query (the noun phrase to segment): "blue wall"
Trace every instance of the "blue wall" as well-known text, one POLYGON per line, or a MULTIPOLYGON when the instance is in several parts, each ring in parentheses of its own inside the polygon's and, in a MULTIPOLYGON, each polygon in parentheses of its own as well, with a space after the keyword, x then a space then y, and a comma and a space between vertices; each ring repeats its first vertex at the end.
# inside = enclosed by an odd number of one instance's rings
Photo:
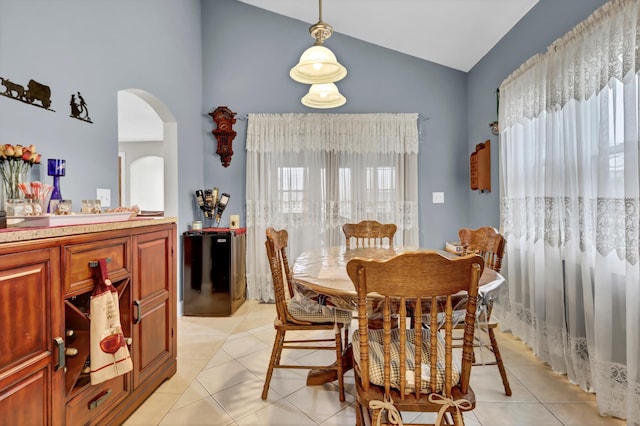
MULTIPOLYGON (((96 187, 112 188, 112 199, 117 191, 117 91, 130 88, 143 89, 160 99, 176 117, 178 126, 179 210, 181 232, 194 217, 193 192, 197 188, 217 186, 232 195, 228 213, 240 213, 244 224, 246 120, 241 120, 248 113, 319 112, 302 106, 300 100, 308 88, 290 79, 287 74, 302 52, 314 42, 308 33, 309 24, 231 0, 56 0, 0 0, 0 76, 25 84, 31 78, 51 86, 54 113, 0 96, 0 144, 35 144, 45 157, 67 159, 67 176, 62 179, 63 196, 76 200, 94 197, 96 187), (235 152, 229 168, 224 168, 215 152, 214 125, 207 113, 224 104, 237 113, 235 152), (69 118, 69 96, 78 90, 85 96, 94 125, 69 118)), ((350 72, 338 85, 348 104, 330 112, 345 113, 386 112, 414 112, 422 114, 419 162, 421 245, 440 248, 444 241, 455 239, 459 226, 499 225, 498 139, 490 134, 488 123, 496 119, 494 92, 502 80, 533 54, 545 51, 547 46, 603 4, 604 0, 541 0, 469 74, 359 41, 339 33, 340 28, 326 43, 350 72), (469 155, 477 142, 492 139, 492 193, 480 194, 469 190, 469 155), (445 192, 445 204, 431 204, 433 191, 445 192)), ((42 165, 33 178, 51 182, 42 165)))
MULTIPOLYGON (((326 44, 348 70, 347 77, 336 84, 347 99, 346 105, 329 111, 337 113, 414 112, 422 114, 419 178, 421 244, 440 248, 445 241, 456 237, 459 225, 467 221, 468 187, 468 160, 466 154, 466 73, 376 46, 335 32, 326 44), (445 191, 445 204, 431 204, 432 191, 445 191)), ((305 107, 299 101, 309 88, 290 79, 289 71, 297 62, 302 52, 314 43, 308 32, 309 23, 298 21, 232 0, 203 1, 203 85, 205 109, 210 112, 218 105, 227 105, 241 117, 248 113, 323 112, 305 107)), ((204 130, 205 186, 218 186, 232 195, 229 211, 244 211, 245 185, 245 158, 244 143, 247 123, 239 119, 235 129, 238 133, 234 143, 234 154, 230 167, 224 169, 214 151, 213 124, 210 119, 204 130)))
MULTIPOLYGON (((112 206, 117 202, 118 175, 117 91, 135 87, 151 93, 167 106, 176 118, 178 126, 180 188, 193 187, 202 183, 202 160, 199 154, 202 148, 201 118, 202 90, 200 0, 91 0, 0 0, 0 75, 22 85, 33 79, 51 87, 52 112, 0 96, 0 144, 34 144, 43 155, 44 165, 33 167, 31 179, 52 183, 46 169, 46 158, 64 158, 67 163, 66 176, 61 179, 61 195, 74 201, 75 210, 79 210, 81 199, 94 199, 98 188, 111 188, 112 206), (69 96, 79 90, 86 100, 93 125, 70 118, 69 96)), ((179 214, 183 223, 190 214, 191 193, 180 191, 179 214)))

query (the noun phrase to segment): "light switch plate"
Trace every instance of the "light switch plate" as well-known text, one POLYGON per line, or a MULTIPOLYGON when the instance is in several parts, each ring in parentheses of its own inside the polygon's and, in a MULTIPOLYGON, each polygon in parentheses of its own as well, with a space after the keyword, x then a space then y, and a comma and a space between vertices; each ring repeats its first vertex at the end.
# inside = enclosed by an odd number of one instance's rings
POLYGON ((111 193, 110 189, 98 188, 96 190, 96 199, 100 200, 101 206, 102 208, 111 206, 111 200, 110 202, 111 195, 111 193))
POLYGON ((432 194, 433 202, 434 204, 439 203, 444 203, 444 192, 433 192, 432 194))

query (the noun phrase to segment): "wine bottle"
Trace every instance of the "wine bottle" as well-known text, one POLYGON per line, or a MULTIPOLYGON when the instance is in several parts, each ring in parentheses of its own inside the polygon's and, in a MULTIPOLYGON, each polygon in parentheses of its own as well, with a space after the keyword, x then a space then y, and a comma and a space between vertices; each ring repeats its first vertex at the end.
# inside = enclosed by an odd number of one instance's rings
POLYGON ((222 214, 224 211, 227 205, 230 198, 230 195, 226 193, 222 193, 220 197, 220 199, 217 204, 216 213, 216 224, 218 225, 221 219, 222 214))
POLYGON ((67 347, 65 350, 65 355, 68 356, 72 357, 77 355, 78 353, 78 349, 73 347, 67 347))
POLYGON ((202 210, 204 206, 204 195, 202 190, 196 190, 195 192, 196 198, 198 205, 202 210))

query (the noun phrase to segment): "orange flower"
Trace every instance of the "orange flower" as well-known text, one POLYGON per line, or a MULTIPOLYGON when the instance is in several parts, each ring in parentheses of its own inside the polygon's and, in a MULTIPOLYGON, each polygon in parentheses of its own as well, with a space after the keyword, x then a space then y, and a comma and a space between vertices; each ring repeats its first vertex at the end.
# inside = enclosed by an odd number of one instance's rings
POLYGON ((4 188, 6 198, 19 198, 20 194, 18 185, 24 178, 29 169, 35 164, 40 164, 41 159, 41 155, 36 152, 36 147, 32 144, 28 147, 17 145, 6 144, 0 146, 0 175, 4 188))
POLYGON ((7 157, 13 157, 15 153, 15 149, 14 149, 13 145, 7 144, 5 145, 4 146, 4 151, 7 157))

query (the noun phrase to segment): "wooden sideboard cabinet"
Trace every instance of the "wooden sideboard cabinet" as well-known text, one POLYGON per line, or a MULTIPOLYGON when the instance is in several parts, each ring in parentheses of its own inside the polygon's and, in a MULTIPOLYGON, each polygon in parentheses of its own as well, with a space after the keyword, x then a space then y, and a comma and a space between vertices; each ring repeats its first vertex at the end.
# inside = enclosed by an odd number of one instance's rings
POLYGON ((110 229, 78 234, 0 243, 0 417, 3 423, 19 425, 68 425, 121 424, 162 382, 175 374, 177 345, 176 322, 176 226, 174 222, 158 223, 151 220, 130 228, 110 229), (119 293, 121 323, 125 337, 129 338, 129 348, 134 366, 133 371, 94 386, 85 368, 89 364, 90 326, 89 309, 90 297, 98 277, 96 260, 106 258, 108 274, 119 293), (65 349, 73 350, 65 356, 65 349))

